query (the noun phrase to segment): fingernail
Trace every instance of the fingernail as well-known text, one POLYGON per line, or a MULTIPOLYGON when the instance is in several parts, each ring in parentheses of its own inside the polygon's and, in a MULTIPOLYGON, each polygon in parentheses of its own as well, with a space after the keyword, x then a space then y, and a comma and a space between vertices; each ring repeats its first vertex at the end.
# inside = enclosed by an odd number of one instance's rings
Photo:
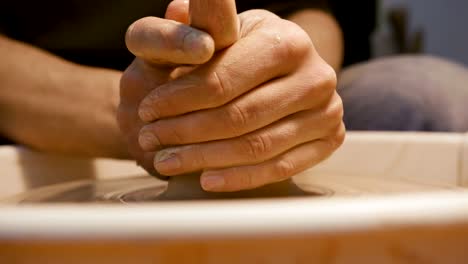
POLYGON ((149 132, 141 132, 138 139, 140 146, 144 151, 152 151, 160 145, 160 143, 158 139, 153 133, 148 131, 149 132))
POLYGON ((188 34, 184 36, 184 38, 183 49, 186 51, 192 51, 196 50, 196 48, 200 41, 200 36, 199 32, 192 30, 189 32, 185 34, 188 34))
POLYGON ((185 36, 183 42, 183 50, 190 53, 197 61, 208 61, 213 54, 215 49, 214 42, 210 36, 199 31, 193 30, 185 36))
POLYGON ((225 184, 225 182, 224 177, 217 175, 203 175, 201 179, 201 184, 203 189, 209 191, 215 191, 223 188, 225 184))
POLYGON ((155 120, 159 118, 159 117, 150 107, 143 105, 139 107, 138 114, 141 120, 145 122, 150 122, 155 120))
POLYGON ((174 150, 170 151, 166 150, 163 150, 156 153, 154 164, 157 171, 160 172, 170 172, 181 168, 182 166, 181 160, 179 158, 174 152, 174 150))

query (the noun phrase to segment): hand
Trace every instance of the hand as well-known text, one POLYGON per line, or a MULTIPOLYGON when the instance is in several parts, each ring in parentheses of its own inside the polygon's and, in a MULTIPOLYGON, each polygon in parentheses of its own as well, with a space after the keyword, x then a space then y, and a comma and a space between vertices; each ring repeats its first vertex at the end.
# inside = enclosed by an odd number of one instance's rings
POLYGON ((267 184, 284 180, 327 158, 344 140, 345 129, 342 120, 343 110, 341 100, 335 91, 336 83, 336 73, 317 53, 308 35, 297 25, 266 11, 254 10, 245 12, 236 17, 231 7, 235 1, 191 0, 191 21, 198 22, 198 17, 212 19, 199 27, 211 35, 192 28, 161 19, 153 18, 139 21, 131 27, 127 36, 127 46, 138 57, 123 75, 121 83, 122 100, 119 116, 122 129, 128 137, 131 151, 148 171, 170 176, 202 170, 201 186, 207 191, 234 191, 254 188, 267 184), (226 13, 218 16, 203 15, 203 10, 194 8, 202 2, 226 13), (202 64, 187 71, 166 66, 170 64, 202 64), (221 49, 234 41, 233 45, 212 55, 214 43, 223 43, 215 47, 221 49), (225 31, 216 30, 215 25, 229 25, 225 31), (239 27, 238 35, 233 35, 237 23, 239 27), (188 47, 182 50, 176 47, 188 47))
POLYGON ((156 151, 150 152, 143 151, 138 142, 140 129, 147 123, 142 121, 138 115, 138 109, 141 102, 152 90, 178 76, 186 67, 178 67, 178 65, 195 65, 205 63, 213 56, 215 49, 214 41, 225 45, 218 44, 218 49, 225 47, 233 43, 238 35, 238 23, 235 11, 235 3, 230 0, 229 4, 225 4, 218 0, 208 0, 208 5, 218 9, 219 16, 214 17, 202 12, 204 0, 194 0, 191 4, 191 9, 196 12, 191 17, 192 21, 207 32, 211 32, 211 35, 199 30, 183 25, 189 22, 189 9, 188 2, 184 0, 175 0, 169 6, 166 13, 166 19, 151 17, 140 19, 130 26, 126 35, 126 43, 130 51, 135 54, 136 58, 123 74, 120 83, 120 102, 117 114, 118 123, 122 132, 126 139, 129 152, 143 168, 153 175, 159 175, 152 164, 156 151), (221 22, 223 18, 228 18, 231 24, 227 21, 221 22), (212 23, 206 22, 207 17, 212 19, 212 23), (228 28, 233 32, 229 32, 228 28))

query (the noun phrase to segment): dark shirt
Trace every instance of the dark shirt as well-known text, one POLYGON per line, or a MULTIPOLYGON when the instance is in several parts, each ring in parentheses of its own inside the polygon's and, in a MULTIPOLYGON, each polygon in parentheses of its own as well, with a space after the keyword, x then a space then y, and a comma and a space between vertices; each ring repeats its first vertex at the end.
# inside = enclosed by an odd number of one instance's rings
MULTIPOLYGON (((58 1, 52 0, 32 1, 17 0, 3 2, 0 6, 0 30, 9 37, 35 45, 67 59, 81 64, 111 68, 123 70, 130 63, 133 58, 125 48, 124 35, 127 28, 130 24, 141 17, 150 16, 163 17, 166 8, 170 0, 116 0, 112 1, 94 0, 78 0, 58 1)), ((345 65, 368 59, 369 55, 369 36, 375 26, 375 1, 368 0, 354 1, 332 0, 292 0, 288 1, 280 0, 237 0, 238 12, 257 8, 268 9, 282 16, 304 8, 321 8, 329 11, 334 14, 344 30, 345 42, 345 65)))
POLYGON ((5 138, 0 135, 0 145, 9 145, 14 143, 9 140, 5 138))

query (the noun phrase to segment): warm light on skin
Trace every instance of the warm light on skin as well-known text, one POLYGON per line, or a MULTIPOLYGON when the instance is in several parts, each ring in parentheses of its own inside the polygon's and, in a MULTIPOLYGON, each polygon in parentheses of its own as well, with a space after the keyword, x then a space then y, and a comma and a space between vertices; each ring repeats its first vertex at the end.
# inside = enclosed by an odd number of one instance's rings
MULTIPOLYGON (((17 142, 39 150, 74 155, 103 156, 123 158, 130 158, 125 140, 115 119, 119 97, 119 80, 122 74, 118 71, 82 66, 68 62, 37 48, 0 36, 0 56, 5 63, 1 64, 0 86, 5 88, 0 91, 1 118, 0 133, 17 142)), ((252 90, 260 91, 246 100, 241 100, 246 108, 240 109, 248 113, 267 113, 288 101, 292 94, 299 96, 296 101, 310 101, 305 97, 314 95, 327 110, 323 113, 331 120, 339 120, 340 112, 339 101, 336 96, 332 96, 336 77, 330 67, 317 56, 307 66, 313 69, 304 69, 299 61, 308 58, 301 50, 296 50, 290 55, 287 50, 288 40, 295 37, 287 35, 295 30, 300 36, 304 32, 293 25, 293 31, 285 29, 287 21, 276 19, 260 34, 256 34, 248 41, 244 40, 235 43, 238 47, 235 52, 226 53, 230 61, 222 61, 224 66, 230 66, 230 74, 236 78, 243 77, 236 83, 243 83, 242 92, 216 101, 212 91, 206 90, 206 96, 201 97, 196 94, 183 104, 187 109, 180 107, 171 107, 172 111, 180 111, 184 112, 217 107, 218 118, 209 117, 211 124, 205 125, 210 133, 214 131, 213 127, 221 120, 226 120, 226 115, 219 114, 226 110, 220 106, 233 101, 252 90), (277 44, 278 54, 268 54, 268 49, 252 51, 252 46, 270 47, 272 42, 277 44), (310 90, 292 90, 285 93, 285 87, 289 89, 307 87, 319 87, 326 91, 315 94, 310 90), (204 102, 205 99, 214 100, 210 105, 201 105, 191 109, 194 103, 204 102), (252 89, 268 83, 268 92, 261 92, 261 89, 252 89), (272 68, 267 70, 255 66, 257 61, 272 68), (261 96, 269 96, 280 91, 284 92, 268 99, 261 96), (272 58, 278 58, 282 62, 276 66, 272 58), (275 107, 268 106, 267 102, 275 102, 275 107), (311 78, 311 72, 318 75, 311 78), (332 100, 330 104, 324 104, 328 100, 332 100), (277 31, 272 34, 271 27, 277 31), (255 78, 249 78, 254 72, 255 78), (283 88, 274 88, 275 84, 283 88), (275 38, 267 40, 271 35, 275 38), (288 55, 288 59, 281 58, 288 55), (283 45, 287 48, 281 50, 283 45), (289 78, 276 78, 280 76, 289 78)), ((322 44, 319 32, 328 32, 323 39, 333 39, 332 33, 340 30, 330 29, 334 25, 331 18, 310 10, 292 15, 291 19, 303 27, 307 32, 314 31, 312 38, 321 56, 336 69, 340 60, 332 56, 341 53, 325 50, 335 46, 322 44), (320 27, 307 29, 315 23, 319 23, 320 27)), ((221 32, 221 36, 214 36, 225 46, 233 43, 239 36, 229 36, 239 32, 239 22, 235 13, 230 14, 234 7, 233 2, 223 7, 223 2, 215 0, 212 6, 228 12, 225 16, 218 17, 201 15, 198 19, 192 15, 192 20, 209 31, 221 32), (227 32, 216 30, 221 25, 231 25, 232 29, 227 32), (224 18, 231 18, 227 23, 224 18)), ((292 105, 282 109, 282 114, 270 115, 266 114, 263 123, 253 123, 236 135, 231 132, 218 134, 216 139, 237 136, 263 128, 275 121, 283 115, 295 113, 292 105)), ((211 58, 213 49, 208 42, 211 37, 207 35, 206 40, 199 47, 206 48, 206 52, 194 58, 193 53, 190 61, 176 61, 177 64, 200 64, 211 58)), ((180 5, 180 10, 168 11, 168 16, 183 22, 188 22, 181 13, 187 12, 187 1, 175 1, 171 5, 180 5)), ((219 77, 224 78, 221 69, 215 75, 213 69, 206 69, 202 75, 213 85, 205 87, 216 87, 219 77)), ((165 64, 165 73, 158 72, 162 82, 154 82, 145 95, 175 75, 165 64)), ((244 23, 257 24, 256 18, 265 15, 267 11, 244 12, 244 23)), ((146 168, 153 167, 154 152, 135 157, 140 160, 144 157, 148 159, 146 168)), ((328 131, 316 136, 322 138, 328 133, 336 133, 338 139, 342 138, 342 128, 335 131, 328 131)), ((333 149, 341 140, 333 140, 323 145, 333 149)), ((126 124, 130 127, 142 126, 139 116, 135 115, 135 122, 140 124, 126 124)), ((138 108, 144 96, 132 102, 132 106, 138 108)), ((150 76, 156 76, 158 71, 146 66, 145 70, 152 71, 150 76)), ((129 45, 134 49, 138 49, 144 44, 141 40, 135 46, 129 45)), ((138 135, 132 135, 133 144, 138 145, 138 135)), ((240 35, 250 32, 244 24, 240 35)), ((166 62, 180 55, 180 50, 171 58, 164 58, 166 62)), ((296 41, 302 46, 306 38, 302 37, 296 41)), ((135 63, 131 67, 143 67, 143 63, 135 63)), ((136 54, 147 56, 151 50, 136 54)), ((297 143, 287 141, 293 145, 283 145, 286 149, 297 143)), ((278 166, 287 169, 287 164, 283 163, 278 166)), ((307 42, 303 48, 310 51, 307 42)), ((257 140, 251 140, 251 144, 256 145, 257 140)), ((232 115, 234 107, 228 113, 232 115)), ((207 142, 214 138, 205 138, 207 142)), ((276 135, 286 134, 281 132, 276 135)), ((136 76, 136 80, 142 76, 136 76)))
MULTIPOLYGON (((229 46, 189 73, 170 81, 167 65, 194 64, 189 52, 176 48, 181 46, 166 27, 159 29, 162 25, 174 22, 151 18, 155 23, 149 23, 149 18, 135 22, 139 30, 133 29, 127 40, 130 50, 137 58, 122 77, 122 105, 119 118, 124 132, 130 140, 129 144, 132 153, 146 170, 156 175, 175 176, 202 170, 201 185, 207 191, 226 192, 250 189, 285 180, 311 166, 318 164, 340 146, 344 139, 345 130, 342 120, 342 103, 336 92, 336 72, 317 52, 307 32, 297 24, 283 19, 265 10, 249 10, 237 16, 234 1, 192 0, 190 4, 191 25, 211 33, 217 49, 229 46), (149 30, 164 31, 166 37, 164 43, 174 43, 173 47, 167 45, 162 49, 153 49, 152 41, 145 41, 149 34, 138 34, 149 30), (164 56, 176 52, 179 56, 170 63, 171 56, 164 56), (134 117, 133 112, 138 112, 140 116, 134 117), (211 16, 215 8, 217 16, 211 16), (185 55, 187 62, 181 63, 185 55), (164 68, 158 62, 164 61, 164 68)), ((294 19, 306 26, 309 20, 335 26, 331 17, 313 10, 293 15, 294 19)), ((340 51, 333 57, 324 56, 338 66, 341 62, 340 51)), ((317 45, 323 48, 322 38, 317 38, 317 45)), ((340 47, 340 42, 329 47, 340 47)), ((174 9, 168 14, 178 14, 174 9)))
POLYGON ((3 108, 0 112, 0 133, 16 142, 38 150, 70 155, 87 156, 103 156, 123 158, 129 158, 124 142, 117 125, 115 118, 119 96, 118 90, 121 73, 117 71, 83 66, 66 61, 49 53, 24 43, 9 39, 0 35, 0 56, 3 60, 0 64, 0 104, 3 108))

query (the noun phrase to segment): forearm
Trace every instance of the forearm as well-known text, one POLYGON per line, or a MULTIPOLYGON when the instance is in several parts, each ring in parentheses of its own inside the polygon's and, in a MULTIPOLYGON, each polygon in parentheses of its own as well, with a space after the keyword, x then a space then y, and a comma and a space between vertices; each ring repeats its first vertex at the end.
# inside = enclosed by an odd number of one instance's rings
POLYGON ((56 57, 43 51, 22 43, 0 36, 0 91, 0 133, 17 142, 40 150, 67 154, 95 156, 127 157, 127 152, 114 117, 118 102, 118 89, 120 73, 116 71, 79 66, 56 57))
POLYGON ((306 9, 294 13, 287 18, 296 23, 304 29, 308 33, 321 57, 337 71, 341 68, 342 60, 343 62, 344 44, 342 34, 342 32, 337 22, 333 16, 321 10, 315 9, 306 9))

